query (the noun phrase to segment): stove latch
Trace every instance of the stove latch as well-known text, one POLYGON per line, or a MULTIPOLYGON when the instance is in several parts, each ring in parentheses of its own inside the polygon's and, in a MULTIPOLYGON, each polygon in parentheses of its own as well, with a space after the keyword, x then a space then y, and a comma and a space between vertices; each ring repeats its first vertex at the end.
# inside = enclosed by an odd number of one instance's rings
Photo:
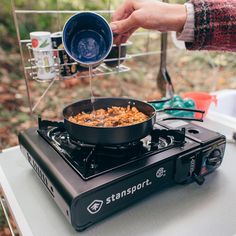
POLYGON ((204 183, 204 177, 200 175, 202 161, 199 155, 195 152, 191 154, 187 154, 183 156, 179 156, 176 161, 176 170, 175 177, 174 177, 176 182, 182 184, 188 183, 194 181, 198 184, 200 185, 204 183))

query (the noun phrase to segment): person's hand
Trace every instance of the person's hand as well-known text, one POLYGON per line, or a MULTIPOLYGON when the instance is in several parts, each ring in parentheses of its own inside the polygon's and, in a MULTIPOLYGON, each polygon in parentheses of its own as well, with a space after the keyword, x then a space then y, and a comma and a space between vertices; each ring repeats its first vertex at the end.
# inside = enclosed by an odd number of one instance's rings
POLYGON ((160 2, 156 0, 127 0, 113 13, 112 21, 110 25, 115 35, 115 43, 118 44, 126 42, 133 32, 140 27, 147 29, 157 30, 162 32, 171 31, 181 32, 185 23, 187 15, 186 10, 184 5, 176 4, 171 4, 160 2))

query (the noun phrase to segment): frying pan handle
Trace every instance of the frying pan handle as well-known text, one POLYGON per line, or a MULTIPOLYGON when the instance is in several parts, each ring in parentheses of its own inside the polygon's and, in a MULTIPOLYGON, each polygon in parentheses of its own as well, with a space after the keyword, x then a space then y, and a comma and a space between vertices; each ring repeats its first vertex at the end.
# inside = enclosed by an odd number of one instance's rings
POLYGON ((198 119, 198 118, 184 117, 168 117, 166 118, 160 119, 160 121, 173 120, 183 120, 192 121, 196 121, 203 122, 203 119, 202 118, 198 119))
POLYGON ((164 103, 168 101, 172 100, 172 98, 165 98, 167 99, 157 100, 149 101, 147 102, 151 104, 160 103, 164 103))
POLYGON ((188 111, 198 113, 204 114, 205 112, 206 111, 196 109, 184 108, 163 108, 165 109, 157 110, 157 112, 158 112, 173 111, 171 110, 176 111, 176 110, 179 111, 188 111))
POLYGON ((179 120, 196 121, 203 122, 203 115, 205 112, 206 111, 196 109, 182 108, 164 108, 166 109, 156 110, 156 112, 174 111, 187 111, 197 113, 201 113, 202 115, 200 119, 196 118, 188 117, 175 117, 177 116, 169 117, 161 119, 162 121, 169 120, 179 120))

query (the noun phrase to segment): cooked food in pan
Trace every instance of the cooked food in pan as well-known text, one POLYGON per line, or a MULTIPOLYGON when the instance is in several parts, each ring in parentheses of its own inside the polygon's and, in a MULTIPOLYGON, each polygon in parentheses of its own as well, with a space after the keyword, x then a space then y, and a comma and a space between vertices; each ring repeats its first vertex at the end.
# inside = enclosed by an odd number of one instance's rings
POLYGON ((81 112, 74 116, 69 116, 69 121, 80 125, 96 127, 116 127, 132 125, 146 121, 149 117, 143 113, 139 111, 136 107, 131 107, 129 104, 127 107, 123 107, 113 106, 111 108, 94 110, 90 113, 81 112))

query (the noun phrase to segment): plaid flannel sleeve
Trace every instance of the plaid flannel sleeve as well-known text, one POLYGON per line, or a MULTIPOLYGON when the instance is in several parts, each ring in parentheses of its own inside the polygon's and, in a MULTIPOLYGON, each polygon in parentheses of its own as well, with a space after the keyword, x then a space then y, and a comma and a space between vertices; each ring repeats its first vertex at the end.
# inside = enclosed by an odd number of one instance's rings
POLYGON ((236 0, 191 0, 190 3, 193 4, 194 10, 194 40, 191 42, 186 42, 186 48, 190 50, 213 50, 232 51, 236 51, 236 0))

